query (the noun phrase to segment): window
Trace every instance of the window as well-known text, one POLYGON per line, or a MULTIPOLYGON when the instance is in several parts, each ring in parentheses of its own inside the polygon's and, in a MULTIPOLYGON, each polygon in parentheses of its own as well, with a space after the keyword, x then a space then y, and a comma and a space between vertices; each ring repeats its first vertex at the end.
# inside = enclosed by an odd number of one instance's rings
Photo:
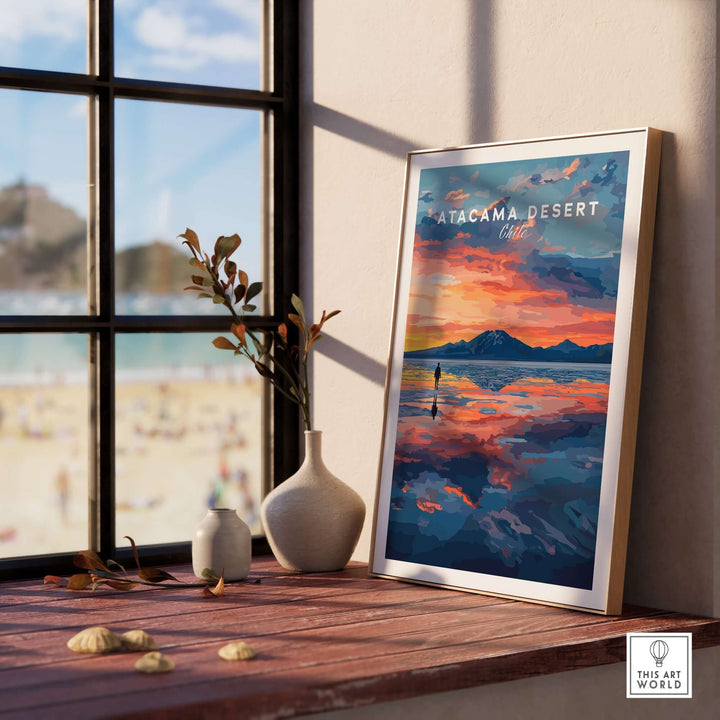
POLYGON ((92 546, 103 556, 127 557, 125 534, 135 538, 148 562, 188 560, 190 537, 209 505, 236 507, 262 544, 258 505, 272 478, 285 478, 297 468, 299 414, 238 358, 211 347, 212 338, 229 330, 230 316, 182 291, 190 282, 189 255, 176 236, 191 226, 209 249, 217 236, 239 233, 244 241, 235 258, 251 277, 265 282, 260 308, 248 322, 259 330, 276 327, 297 285, 297 3, 263 0, 68 0, 12 0, 3 5, 0 51, 0 111, 4 120, 0 148, 0 498, 0 570, 6 578, 68 569, 73 552, 92 546))

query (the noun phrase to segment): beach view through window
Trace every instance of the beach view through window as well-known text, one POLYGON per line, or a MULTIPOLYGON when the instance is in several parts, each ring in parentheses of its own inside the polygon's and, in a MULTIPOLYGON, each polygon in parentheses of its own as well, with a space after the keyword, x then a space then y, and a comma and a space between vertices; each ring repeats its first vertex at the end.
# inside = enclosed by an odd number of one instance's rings
MULTIPOLYGON (((0 337, 0 489, 5 499, 0 507, 0 559, 74 551, 89 547, 88 497, 93 478, 90 457, 95 437, 91 353, 99 331, 88 293, 97 280, 94 242, 87 242, 101 174, 93 171, 92 95, 58 82, 49 92, 0 89, 3 131, 0 137, 0 316, 13 319, 0 337)), ((114 333, 116 532, 118 546, 128 534, 142 544, 188 541, 208 507, 235 507, 256 534, 261 532, 258 510, 261 497, 263 448, 262 381, 248 363, 211 346, 216 333, 167 332, 161 323, 142 327, 143 332, 114 333)), ((103 286, 114 298, 115 315, 160 317, 227 314, 227 310, 183 290, 190 282, 189 254, 176 236, 191 226, 209 250, 218 236, 238 233, 244 242, 234 258, 254 281, 263 279, 262 196, 262 110, 206 104, 184 104, 118 97, 113 103, 113 231, 97 237, 102 252, 114 255, 114 286, 103 286)), ((115 0, 114 6, 115 74, 120 77, 256 89, 261 87, 261 0, 147 0, 115 0)), ((40 70, 87 73, 88 0, 4 2, 0 46, 0 65, 40 70)))

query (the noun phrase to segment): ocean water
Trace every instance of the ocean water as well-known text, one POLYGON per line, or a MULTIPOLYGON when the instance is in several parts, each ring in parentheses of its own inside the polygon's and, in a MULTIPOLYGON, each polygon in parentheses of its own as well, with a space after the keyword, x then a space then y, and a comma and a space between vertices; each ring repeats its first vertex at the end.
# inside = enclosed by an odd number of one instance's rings
MULTIPOLYGON (((226 309, 207 300, 203 301, 197 299, 194 294, 189 292, 167 293, 136 292, 138 293, 118 293, 116 299, 116 313, 120 315, 207 315, 228 314, 226 309)), ((15 290, 0 290, 0 315, 85 315, 88 310, 87 293, 46 290, 27 292, 15 290)))
POLYGON ((434 373, 437 359, 407 360, 403 368, 386 554, 388 558, 586 589, 592 586, 610 371, 610 365, 441 360, 441 375, 436 389, 434 373))
MULTIPOLYGON (((122 333, 116 337, 116 373, 118 381, 149 380, 165 377, 169 374, 176 379, 196 379, 209 376, 246 375, 255 373, 249 362, 228 351, 220 351, 210 343, 219 333, 122 333)), ((86 383, 88 376, 88 335, 80 333, 0 333, 0 385, 50 385, 56 383, 86 383)), ((0 314, 27 314, 30 308, 37 315, 85 314, 87 310, 85 296, 77 293, 43 293, 31 298, 26 293, 0 292, 0 314)), ((128 295, 118 299, 118 314, 145 314, 139 310, 161 315, 171 315, 201 313, 205 310, 218 311, 220 306, 199 302, 187 293, 183 295, 128 295)))

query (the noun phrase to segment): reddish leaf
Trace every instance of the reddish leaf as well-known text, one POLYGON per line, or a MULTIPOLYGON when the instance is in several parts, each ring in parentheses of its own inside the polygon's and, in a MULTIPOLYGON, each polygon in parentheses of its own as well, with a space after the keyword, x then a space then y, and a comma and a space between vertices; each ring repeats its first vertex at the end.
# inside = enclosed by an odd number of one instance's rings
POLYGON ((285 323, 281 323, 278 327, 277 331, 280 336, 285 344, 287 341, 287 327, 285 323))
POLYGON ((118 581, 104 580, 100 582, 105 584, 114 589, 122 591, 128 591, 138 586, 138 583, 126 581, 118 581))
POLYGON ((239 284, 247 288, 249 284, 249 279, 247 273, 240 269, 238 269, 237 274, 237 280, 239 284))
POLYGON ((246 290, 246 286, 241 283, 235 288, 234 294, 235 302, 236 304, 240 302, 244 296, 246 290))
POLYGON ((231 329, 232 333, 237 337, 243 347, 246 345, 246 329, 244 325, 240 324, 232 324, 231 329))
POLYGON ((58 587, 62 586, 64 583, 64 579, 59 576, 51 575, 46 575, 43 580, 43 584, 49 584, 58 587))
POLYGON ((224 595, 224 578, 221 576, 214 588, 207 587, 203 588, 203 597, 218 597, 224 595))
POLYGON ((297 314, 289 313, 288 315, 288 319, 302 331, 304 332, 304 325, 301 318, 297 314))
POLYGON ((192 230, 187 227, 185 233, 179 235, 178 237, 181 237, 185 239, 183 243, 188 245, 192 249, 196 250, 199 255, 201 251, 198 235, 192 230))
POLYGON ((237 269, 237 264, 227 259, 224 265, 224 270, 227 277, 230 282, 236 276, 237 269))
POLYGON ((342 311, 339 310, 336 310, 332 311, 326 315, 325 316, 325 311, 323 311, 323 315, 324 321, 326 321, 337 315, 342 311))
POLYGON ((84 573, 75 574, 70 577, 67 582, 67 588, 70 590, 83 590, 93 583, 93 579, 90 574, 84 573))
POLYGON ((137 567, 139 571, 142 569, 140 563, 138 554, 135 542, 133 538, 129 536, 124 536, 124 539, 126 539, 130 542, 133 554, 137 567))
POLYGON ((235 350, 236 346, 228 339, 224 337, 219 336, 212 341, 212 343, 217 349, 235 350))
POLYGON ((82 569, 110 571, 94 550, 84 550, 73 557, 73 564, 77 567, 82 569))

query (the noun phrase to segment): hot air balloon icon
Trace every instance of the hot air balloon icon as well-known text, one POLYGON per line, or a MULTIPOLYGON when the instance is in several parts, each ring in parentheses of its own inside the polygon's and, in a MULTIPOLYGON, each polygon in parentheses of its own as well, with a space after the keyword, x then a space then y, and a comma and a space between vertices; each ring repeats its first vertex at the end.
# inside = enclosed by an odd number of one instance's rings
POLYGON ((656 661, 656 667, 662 667, 665 659, 668 654, 669 650, 667 643, 659 639, 653 642, 650 646, 649 652, 656 661))

